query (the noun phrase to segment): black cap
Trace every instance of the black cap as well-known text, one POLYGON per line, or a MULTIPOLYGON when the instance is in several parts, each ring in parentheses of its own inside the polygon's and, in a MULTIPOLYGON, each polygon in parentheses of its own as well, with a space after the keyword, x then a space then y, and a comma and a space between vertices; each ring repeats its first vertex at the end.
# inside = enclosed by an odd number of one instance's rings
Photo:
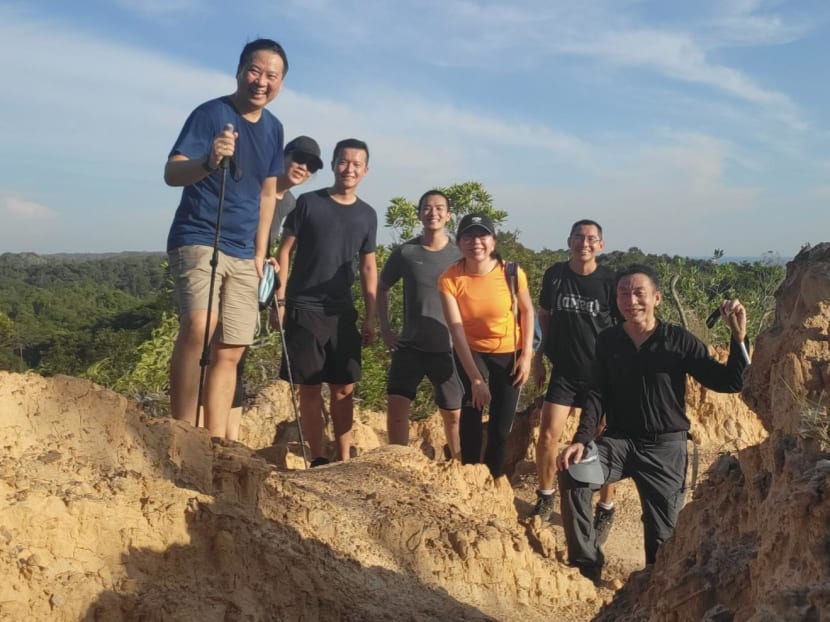
POLYGON ((316 165, 316 170, 323 169, 323 163, 321 159, 321 151, 317 142, 311 137, 301 135, 295 138, 285 145, 284 152, 287 155, 294 152, 299 152, 311 157, 316 165))
POLYGON ((472 213, 464 216, 461 220, 457 229, 456 236, 456 240, 459 240, 463 233, 474 228, 480 228, 484 229, 490 234, 495 236, 495 229, 491 220, 486 214, 480 213, 472 213))

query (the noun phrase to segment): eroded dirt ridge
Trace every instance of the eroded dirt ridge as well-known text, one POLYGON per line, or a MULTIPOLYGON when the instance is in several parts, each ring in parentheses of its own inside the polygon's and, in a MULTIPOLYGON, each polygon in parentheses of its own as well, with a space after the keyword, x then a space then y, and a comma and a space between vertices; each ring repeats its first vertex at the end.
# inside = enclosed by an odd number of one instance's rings
MULTIPOLYGON (((169 420, 149 419, 123 397, 78 379, 0 374, 0 571, 0 620, 540 620, 635 619, 823 619, 830 605, 830 512, 827 483, 830 467, 817 442, 799 434, 804 404, 821 405, 830 376, 827 336, 830 319, 830 250, 818 247, 796 258, 780 291, 775 326, 759 340, 745 396, 765 425, 735 396, 714 396, 690 381, 688 398, 695 434, 704 453, 732 452, 717 461, 680 518, 676 536, 663 547, 653 572, 636 573, 610 604, 612 592, 595 588, 566 565, 558 531, 520 519, 509 483, 492 483, 484 467, 464 467, 443 460, 443 435, 437 417, 413 426, 411 448, 385 447, 383 415, 360 413, 354 436, 362 456, 348 464, 303 470, 286 387, 282 382, 266 390, 243 422, 243 444, 212 443, 206 432, 169 420)), ((515 483, 532 471, 535 429, 531 415, 518 418, 510 450, 515 483)))

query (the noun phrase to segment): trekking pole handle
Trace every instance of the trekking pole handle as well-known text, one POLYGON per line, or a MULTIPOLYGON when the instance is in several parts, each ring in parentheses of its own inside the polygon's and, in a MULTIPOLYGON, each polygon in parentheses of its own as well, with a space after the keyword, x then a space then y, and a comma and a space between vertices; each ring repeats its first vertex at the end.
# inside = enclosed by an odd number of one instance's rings
MULTIPOLYGON (((230 164, 231 156, 226 156, 221 159, 220 167, 224 169, 228 169, 230 164)), ((234 131, 234 125, 231 123, 227 123, 225 126, 223 131, 233 133, 234 131)))

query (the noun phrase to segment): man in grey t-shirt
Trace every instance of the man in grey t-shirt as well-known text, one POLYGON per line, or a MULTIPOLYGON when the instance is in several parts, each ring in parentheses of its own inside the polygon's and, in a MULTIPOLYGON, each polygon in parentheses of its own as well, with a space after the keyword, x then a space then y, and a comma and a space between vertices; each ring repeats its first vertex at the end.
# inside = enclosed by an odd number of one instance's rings
POLYGON ((389 443, 407 445, 409 438, 409 408, 423 377, 427 376, 433 385, 435 400, 442 415, 449 452, 453 458, 460 459, 459 422, 463 391, 454 363, 450 338, 437 289, 438 276, 452 263, 461 257, 459 250, 447 234, 446 226, 450 218, 450 201, 444 193, 433 189, 422 196, 418 204, 418 217, 423 225, 423 234, 393 249, 380 275, 377 304, 382 338, 393 355, 387 383, 388 407, 387 420, 389 443), (402 278, 404 294, 403 327, 400 334, 394 333, 389 324, 389 290, 402 278))

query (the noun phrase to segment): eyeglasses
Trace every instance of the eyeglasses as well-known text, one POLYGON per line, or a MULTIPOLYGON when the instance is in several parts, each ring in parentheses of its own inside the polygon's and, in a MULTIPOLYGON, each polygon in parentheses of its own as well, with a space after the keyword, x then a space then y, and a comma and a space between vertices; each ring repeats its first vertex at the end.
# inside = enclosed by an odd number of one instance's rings
POLYGON ((591 245, 593 245, 601 241, 601 238, 591 235, 586 236, 582 234, 574 234, 569 237, 575 242, 580 242, 584 241, 591 245))
POLYGON ((298 151, 290 153, 292 162, 305 166, 310 173, 315 173, 321 168, 315 156, 298 151))

